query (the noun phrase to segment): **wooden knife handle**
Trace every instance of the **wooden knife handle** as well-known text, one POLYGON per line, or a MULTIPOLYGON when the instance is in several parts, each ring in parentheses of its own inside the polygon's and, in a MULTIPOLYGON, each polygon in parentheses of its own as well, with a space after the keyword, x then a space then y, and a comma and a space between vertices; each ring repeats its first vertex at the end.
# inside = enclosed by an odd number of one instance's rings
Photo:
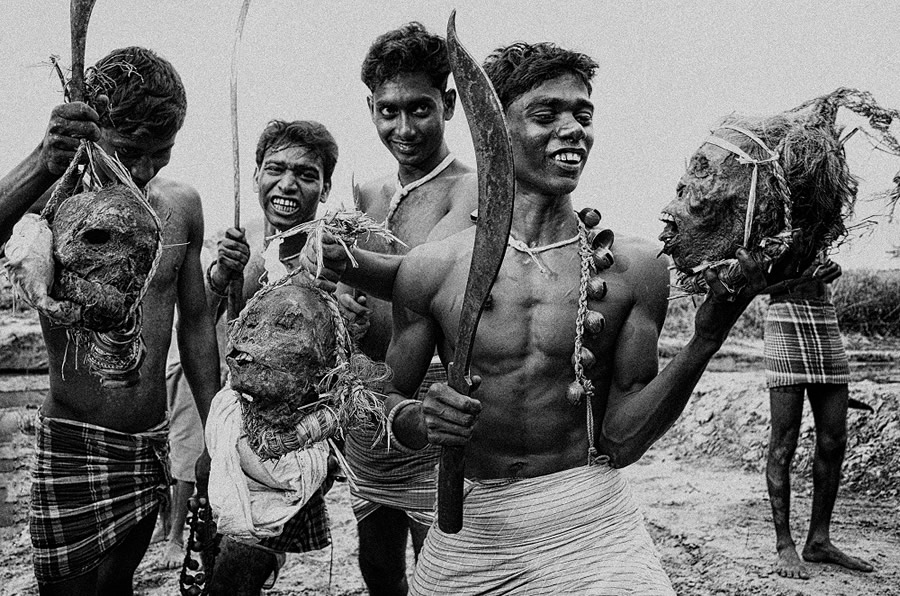
POLYGON ((465 461, 463 447, 443 446, 441 452, 438 482, 438 524, 441 531, 451 534, 458 533, 463 526, 463 494, 465 461))

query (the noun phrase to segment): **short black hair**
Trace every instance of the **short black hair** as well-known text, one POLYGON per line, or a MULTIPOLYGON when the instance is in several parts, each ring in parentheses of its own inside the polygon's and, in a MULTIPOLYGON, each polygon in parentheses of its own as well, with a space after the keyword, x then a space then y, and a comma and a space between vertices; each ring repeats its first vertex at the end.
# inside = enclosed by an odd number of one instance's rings
POLYGON ((363 62, 361 70, 361 79, 370 91, 374 91, 385 82, 403 73, 424 73, 435 88, 444 91, 451 71, 446 41, 442 37, 428 32, 423 25, 414 21, 379 36, 371 45, 363 62))
POLYGON ((483 66, 497 93, 504 110, 517 98, 545 82, 567 73, 574 74, 583 82, 589 93, 593 90, 590 82, 599 66, 592 58, 583 53, 567 50, 548 42, 530 44, 523 42, 518 42, 497 49, 486 58, 483 66))
POLYGON ((88 103, 96 107, 96 99, 100 94, 109 98, 109 109, 99 115, 101 125, 113 128, 122 135, 135 137, 140 136, 167 137, 177 132, 183 124, 186 114, 187 103, 185 90, 180 77, 171 63, 151 50, 136 46, 114 50, 86 71, 85 85, 88 103))
POLYGON ((267 151, 277 151, 296 146, 306 148, 316 154, 321 160, 323 165, 325 182, 330 183, 338 158, 338 146, 334 138, 324 125, 314 121, 295 121, 289 122, 276 119, 269 122, 259 137, 256 150, 256 160, 257 168, 261 165, 267 151))

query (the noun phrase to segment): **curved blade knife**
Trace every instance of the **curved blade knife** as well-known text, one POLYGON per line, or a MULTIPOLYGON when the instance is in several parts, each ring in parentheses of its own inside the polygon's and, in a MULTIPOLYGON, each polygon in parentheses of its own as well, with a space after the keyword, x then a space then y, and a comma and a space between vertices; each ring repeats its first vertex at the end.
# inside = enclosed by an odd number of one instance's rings
MULTIPOLYGON (((472 390, 468 374, 475 334, 484 305, 498 274, 505 252, 511 225, 515 190, 515 176, 511 144, 501 104, 485 72, 459 41, 456 31, 454 9, 448 22, 447 41, 451 67, 461 102, 466 114, 475 149, 478 181, 478 216, 471 264, 457 330, 454 358, 448 367, 449 386, 467 396, 472 390)), ((460 447, 443 447, 439 469, 438 512, 439 527, 443 532, 456 533, 461 529, 464 473, 464 449, 460 447)))

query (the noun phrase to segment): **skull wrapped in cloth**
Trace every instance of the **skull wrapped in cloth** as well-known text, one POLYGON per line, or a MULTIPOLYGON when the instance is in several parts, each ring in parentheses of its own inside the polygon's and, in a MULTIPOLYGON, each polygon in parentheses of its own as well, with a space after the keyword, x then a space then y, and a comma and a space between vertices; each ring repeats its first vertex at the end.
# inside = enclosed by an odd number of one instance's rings
MULTIPOLYGON (((734 251, 744 245, 764 268, 790 249, 797 229, 803 245, 793 247, 801 271, 821 251, 827 249, 847 233, 845 224, 855 205, 857 185, 849 170, 843 148, 842 129, 836 125, 836 111, 842 106, 868 118, 871 134, 885 150, 900 156, 900 145, 887 129, 892 121, 900 123, 900 112, 879 107, 869 93, 843 88, 783 113, 764 118, 727 116, 691 158, 687 171, 678 184, 676 198, 663 209, 661 218, 666 226, 659 238, 664 244, 662 252, 671 255, 681 288, 689 293, 704 293, 707 289, 703 272, 712 266, 728 289, 739 290, 744 281, 734 251)), ((900 196, 900 176, 893 181, 899 185, 887 194, 894 204, 900 196)))
POLYGON ((276 459, 287 453, 331 437, 350 425, 373 424, 382 418, 381 403, 375 391, 388 376, 388 368, 355 352, 344 320, 332 295, 316 288, 303 271, 298 269, 274 284, 266 286, 255 295, 229 327, 230 350, 226 358, 231 376, 231 388, 239 393, 244 427, 250 447, 263 460, 276 459))

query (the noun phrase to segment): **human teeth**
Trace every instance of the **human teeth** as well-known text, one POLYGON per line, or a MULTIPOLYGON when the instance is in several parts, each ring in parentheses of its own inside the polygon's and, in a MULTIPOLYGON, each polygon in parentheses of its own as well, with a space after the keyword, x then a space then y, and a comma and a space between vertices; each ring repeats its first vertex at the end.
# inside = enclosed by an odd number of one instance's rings
POLYGON ((566 163, 572 163, 576 164, 580 163, 582 159, 580 154, 569 152, 562 152, 564 153, 559 153, 554 156, 554 159, 566 163))
POLYGON ((235 361, 240 362, 244 362, 249 363, 254 362, 254 358, 249 354, 245 352, 239 352, 234 358, 235 361))
POLYGON ((298 202, 292 199, 284 198, 280 197, 276 197, 271 200, 272 205, 278 210, 284 212, 290 212, 296 210, 298 207, 298 202))
POLYGON ((660 215, 659 220, 665 222, 670 222, 674 223, 676 222, 674 217, 670 214, 665 212, 660 215))

